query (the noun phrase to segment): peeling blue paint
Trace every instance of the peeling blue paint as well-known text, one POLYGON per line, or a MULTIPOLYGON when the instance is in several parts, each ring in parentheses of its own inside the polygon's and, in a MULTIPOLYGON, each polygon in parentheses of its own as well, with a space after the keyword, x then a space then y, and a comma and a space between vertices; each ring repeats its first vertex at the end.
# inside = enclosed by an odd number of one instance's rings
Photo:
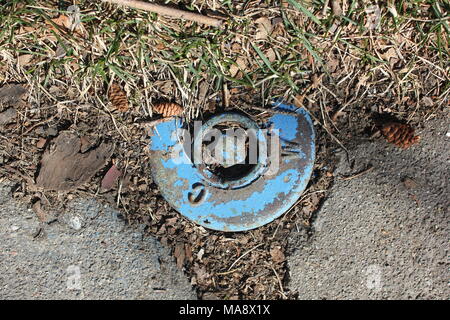
MULTIPOLYGON (((158 124, 152 133, 150 148, 153 155, 151 158, 152 174, 164 197, 176 210, 189 219, 207 228, 224 231, 243 231, 256 228, 269 223, 283 214, 296 202, 307 185, 312 172, 315 156, 315 136, 312 122, 306 110, 289 105, 277 104, 277 109, 282 110, 294 111, 298 114, 275 114, 267 120, 276 129, 280 129, 281 145, 286 147, 287 142, 290 147, 295 146, 296 155, 291 159, 284 159, 280 165, 280 170, 274 177, 258 176, 253 180, 234 189, 226 189, 207 180, 195 165, 184 163, 177 163, 170 155, 171 149, 178 144, 172 132, 183 125, 180 120, 176 119, 158 124)), ((222 114, 215 118, 227 119, 227 115, 222 114)))

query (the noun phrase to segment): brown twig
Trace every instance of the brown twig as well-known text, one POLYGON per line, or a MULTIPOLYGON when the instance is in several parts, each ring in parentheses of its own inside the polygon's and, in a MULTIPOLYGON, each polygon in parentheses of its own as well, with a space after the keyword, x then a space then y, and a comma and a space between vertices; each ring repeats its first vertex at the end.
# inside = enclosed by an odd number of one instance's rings
POLYGON ((251 252, 256 249, 263 245, 261 242, 260 244, 259 244, 251 249, 247 251, 243 254, 237 259, 233 262, 233 264, 229 267, 227 271, 230 271, 233 267, 238 262, 244 257, 251 252))
POLYGON ((235 272, 241 269, 239 268, 237 268, 229 271, 218 273, 217 274, 218 276, 222 276, 230 274, 235 272))
POLYGON ((352 176, 343 177, 339 178, 339 180, 348 181, 346 180, 351 180, 358 177, 371 171, 375 168, 373 167, 372 166, 367 169, 352 176))
POLYGON ((188 20, 211 26, 218 27, 222 25, 223 21, 219 19, 195 13, 173 8, 167 6, 136 0, 100 0, 103 2, 107 2, 130 7, 132 8, 139 9, 175 18, 188 20))
POLYGON ((56 115, 53 116, 49 118, 39 122, 33 125, 26 130, 22 135, 22 136, 26 135, 36 128, 37 127, 42 125, 55 119, 56 117, 56 115))
POLYGON ((283 296, 286 299, 288 299, 284 292, 284 288, 283 287, 282 282, 278 274, 273 266, 270 266, 276 277, 279 285, 280 287, 280 291, 279 291, 283 296))

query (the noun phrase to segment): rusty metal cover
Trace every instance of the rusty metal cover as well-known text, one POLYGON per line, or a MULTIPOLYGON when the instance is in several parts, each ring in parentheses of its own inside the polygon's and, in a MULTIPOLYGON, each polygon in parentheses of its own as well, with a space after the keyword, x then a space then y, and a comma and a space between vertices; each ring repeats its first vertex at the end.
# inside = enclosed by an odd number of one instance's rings
MULTIPOLYGON (((278 146, 278 160, 272 156, 277 152, 269 153, 268 158, 258 157, 258 164, 253 166, 241 177, 228 180, 216 176, 202 163, 195 163, 189 149, 191 142, 187 142, 185 137, 181 138, 180 129, 188 127, 179 117, 159 124, 152 129, 150 146, 152 174, 163 196, 171 206, 184 216, 206 228, 222 231, 232 232, 250 230, 266 224, 279 217, 295 204, 306 187, 311 175, 315 158, 315 135, 312 121, 305 109, 278 103, 275 110, 288 112, 275 113, 257 128, 270 130, 276 134, 258 135, 259 141, 268 144, 268 136, 272 136, 270 145, 278 146), (268 173, 270 163, 278 162, 278 170, 268 173), (277 137, 277 143, 273 142, 273 137, 277 137)), ((232 121, 239 123, 244 129, 253 129, 256 124, 249 118, 237 113, 225 113, 215 116, 204 124, 202 130, 221 123, 232 121)), ((194 132, 192 142, 198 140, 198 136, 194 132)))

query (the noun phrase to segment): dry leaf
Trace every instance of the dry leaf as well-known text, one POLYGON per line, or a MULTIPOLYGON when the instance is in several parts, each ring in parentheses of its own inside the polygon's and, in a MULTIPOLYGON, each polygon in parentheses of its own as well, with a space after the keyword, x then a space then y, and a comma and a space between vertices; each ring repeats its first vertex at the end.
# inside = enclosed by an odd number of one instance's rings
POLYGON ((322 81, 322 77, 324 76, 320 76, 316 74, 313 74, 311 77, 311 88, 314 89, 318 88, 321 85, 322 81))
POLYGON ((305 98, 305 95, 296 95, 294 99, 294 104, 297 108, 301 108, 304 107, 303 103, 305 98))
POLYGON ((359 87, 364 86, 364 88, 367 84, 367 80, 369 80, 370 76, 371 75, 364 74, 363 75, 359 77, 357 85, 357 88, 361 88, 359 87))
POLYGON ((342 117, 346 115, 346 112, 342 111, 339 111, 339 110, 335 112, 331 118, 332 121, 335 122, 339 119, 338 118, 342 117))
POLYGON ((33 59, 33 55, 29 54, 23 54, 25 55, 20 55, 18 58, 18 62, 19 66, 24 67, 30 64, 31 60, 33 59))
POLYGON ((404 185, 407 189, 414 189, 418 187, 419 185, 415 180, 408 177, 405 177, 402 181, 404 185))
POLYGON ((271 48, 270 48, 264 53, 265 55, 269 61, 269 62, 273 63, 276 59, 276 55, 275 51, 271 48))
POLYGON ((231 51, 235 53, 241 53, 242 48, 241 44, 240 44, 237 42, 233 42, 231 46, 231 51))
POLYGON ((340 5, 339 0, 332 0, 331 3, 332 11, 335 16, 341 16, 342 14, 342 10, 340 5))
POLYGON ((197 282, 201 284, 206 284, 206 283, 210 277, 210 274, 206 271, 206 267, 203 265, 201 265, 195 264, 193 268, 194 273, 195 271, 197 282))
MULTIPOLYGON (((70 29, 71 25, 72 25, 71 21, 69 17, 65 15, 61 15, 56 18, 50 20, 56 25, 61 28, 70 29)), ((53 31, 57 32, 59 31, 52 23, 48 22, 47 23, 49 26, 53 31)))
POLYGON ((204 249, 202 247, 197 254, 196 257, 197 255, 197 259, 201 261, 203 257, 204 253, 204 249))
POLYGON ((93 145, 93 143, 85 136, 81 136, 83 137, 80 137, 81 146, 80 147, 80 152, 83 153, 84 153, 90 149, 93 145))
POLYGON ((33 27, 25 26, 21 26, 19 29, 19 30, 18 34, 21 35, 28 33, 31 33, 36 31, 37 30, 33 27))
POLYGON ((331 57, 326 63, 327 68, 330 73, 334 73, 338 68, 340 64, 340 61, 337 59, 333 57, 331 57))
POLYGON ((277 36, 282 36, 285 32, 284 22, 283 18, 279 17, 275 17, 277 18, 272 19, 272 27, 273 29, 271 35, 274 38, 279 37, 277 36))
POLYGON ((207 292, 202 295, 202 300, 210 300, 208 301, 215 300, 220 300, 220 298, 216 295, 213 293, 207 292))
POLYGON ((44 222, 48 222, 49 218, 49 217, 45 210, 43 210, 40 200, 39 200, 33 204, 32 208, 39 220, 39 221, 44 222))
POLYGON ((423 97, 421 100, 421 102, 424 106, 429 107, 433 106, 434 104, 433 100, 429 97, 423 97))
POLYGON ((236 64, 232 64, 230 67, 230 76, 232 76, 234 78, 237 74, 239 72, 239 68, 236 64))
POLYGON ((241 70, 246 71, 247 69, 248 63, 247 59, 242 57, 238 57, 236 60, 236 63, 241 70))
POLYGON ((185 245, 186 260, 190 262, 194 261, 193 260, 192 249, 191 244, 190 246, 187 242, 185 245))
POLYGON ((109 170, 107 172, 102 180, 101 184, 101 188, 105 191, 112 189, 117 182, 118 178, 122 175, 122 172, 113 164, 109 170))
POLYGON ((395 1, 393 0, 388 0, 387 2, 387 6, 388 10, 393 16, 395 19, 398 15, 397 10, 396 11, 395 5, 395 1))
POLYGON ((235 64, 231 65, 230 70, 230 74, 233 78, 234 77, 238 74, 239 71, 245 71, 247 68, 247 61, 246 59, 242 57, 238 57, 235 64))
POLYGON ((23 85, 19 84, 7 84, 1 87, 0 88, 0 104, 6 105, 13 106, 20 104, 24 99, 25 95, 28 91, 23 85))
POLYGON ((388 61, 391 67, 399 60, 398 57, 397 53, 395 49, 396 48, 391 47, 383 54, 381 54, 382 59, 388 61))
POLYGON ((47 139, 43 138, 40 138, 36 144, 36 147, 40 149, 43 149, 45 146, 47 142, 47 139))
POLYGON ((268 38, 268 37, 271 33, 273 28, 272 25, 271 21, 266 17, 263 17, 259 18, 255 21, 257 25, 257 31, 255 35, 255 39, 258 40, 264 40, 268 38))
POLYGON ((60 27, 66 28, 66 29, 70 30, 72 26, 72 23, 71 18, 65 15, 60 15, 60 16, 54 19, 52 19, 53 22, 60 27))
POLYGON ((197 98, 200 103, 201 101, 201 103, 206 101, 207 96, 209 88, 209 84, 205 81, 201 81, 198 87, 198 93, 197 98))
POLYGON ((58 18, 51 19, 51 22, 46 22, 50 29, 59 34, 60 30, 60 29, 64 29, 68 31, 73 32, 78 35, 81 36, 85 35, 84 34, 84 30, 80 22, 79 21, 79 16, 75 13, 68 16, 63 14, 57 17, 58 18), (54 25, 58 26, 59 28, 55 27, 54 25))
POLYGON ((177 217, 173 217, 175 218, 170 218, 165 220, 165 224, 168 226, 174 226, 176 223, 178 219, 177 217))
POLYGON ((270 254, 272 258, 272 260, 276 263, 280 263, 285 261, 285 256, 281 248, 282 247, 273 247, 275 248, 270 249, 270 254))

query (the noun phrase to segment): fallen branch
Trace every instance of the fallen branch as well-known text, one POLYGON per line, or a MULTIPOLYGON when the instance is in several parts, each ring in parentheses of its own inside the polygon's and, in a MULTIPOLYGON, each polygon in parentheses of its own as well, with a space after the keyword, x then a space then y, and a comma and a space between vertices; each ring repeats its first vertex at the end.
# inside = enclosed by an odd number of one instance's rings
POLYGON ((188 20, 211 26, 218 27, 222 25, 223 21, 216 18, 210 17, 196 13, 186 11, 162 5, 136 0, 100 0, 103 2, 107 2, 130 7, 132 8, 139 9, 175 18, 188 20))

